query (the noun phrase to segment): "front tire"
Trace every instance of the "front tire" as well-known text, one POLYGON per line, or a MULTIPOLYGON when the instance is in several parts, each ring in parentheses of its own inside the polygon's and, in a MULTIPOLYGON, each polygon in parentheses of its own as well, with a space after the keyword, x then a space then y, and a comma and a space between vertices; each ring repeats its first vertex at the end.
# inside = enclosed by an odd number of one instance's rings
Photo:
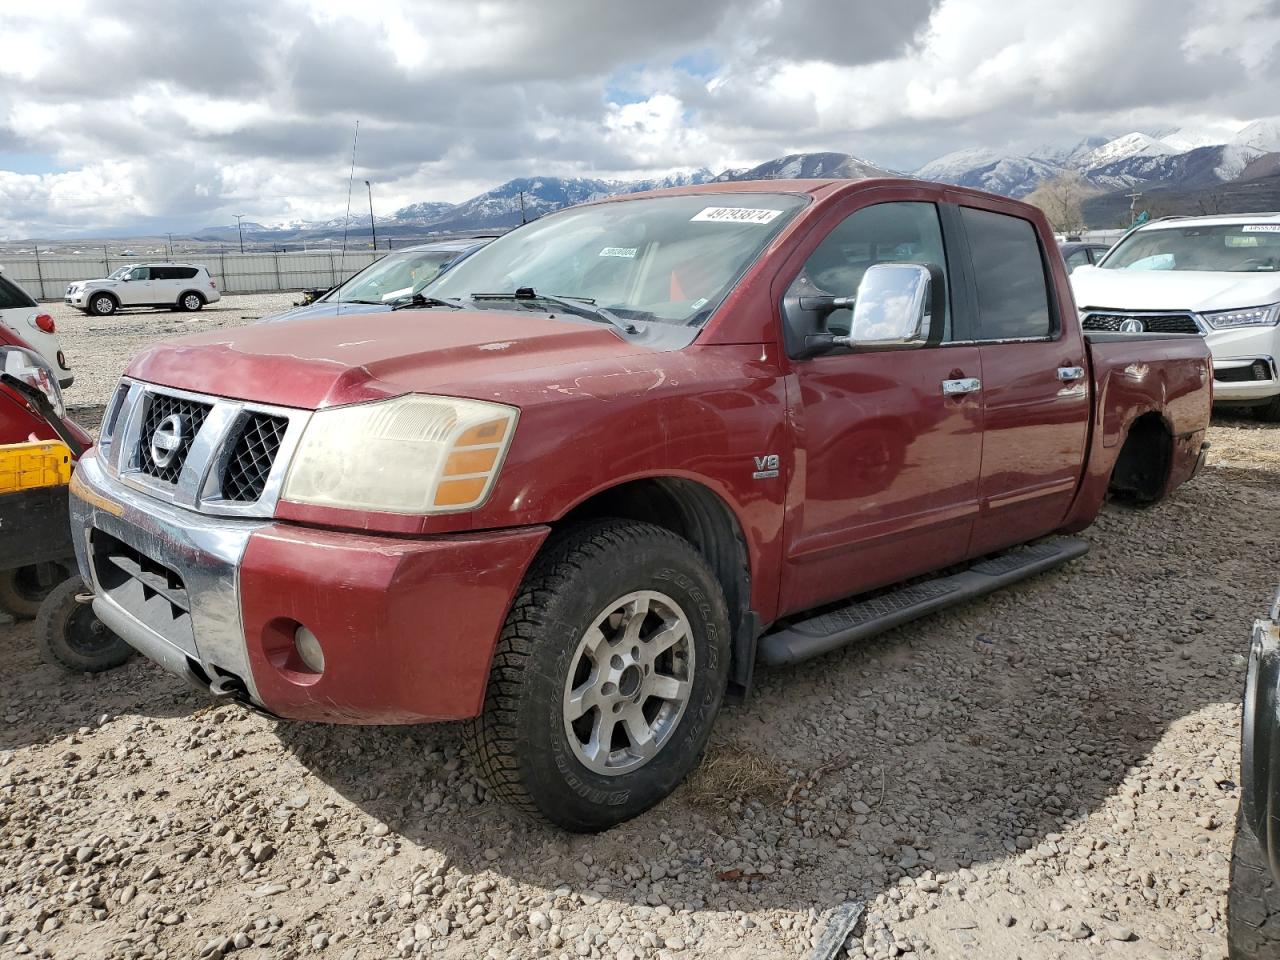
POLYGON ((201 294, 193 291, 188 291, 181 296, 178 301, 178 306, 180 310, 187 312, 195 312, 200 310, 204 306, 205 302, 201 294))
POLYGON ((89 300, 88 307, 88 312, 93 315, 100 316, 109 316, 115 313, 118 308, 118 304, 115 298, 108 294, 103 293, 95 295, 89 300))
POLYGON ((41 606, 36 626, 37 641, 46 660, 72 672, 100 672, 122 665, 134 655, 134 649, 109 629, 97 618, 89 604, 77 602, 77 595, 87 591, 80 576, 74 576, 56 587, 41 606))
POLYGON ((597 832, 644 812, 666 796, 698 765, 725 691, 729 661, 729 616, 721 587, 704 559, 689 542, 662 528, 641 522, 601 519, 556 533, 531 567, 508 616, 496 650, 483 713, 468 725, 467 748, 494 793, 511 805, 575 832, 597 832))

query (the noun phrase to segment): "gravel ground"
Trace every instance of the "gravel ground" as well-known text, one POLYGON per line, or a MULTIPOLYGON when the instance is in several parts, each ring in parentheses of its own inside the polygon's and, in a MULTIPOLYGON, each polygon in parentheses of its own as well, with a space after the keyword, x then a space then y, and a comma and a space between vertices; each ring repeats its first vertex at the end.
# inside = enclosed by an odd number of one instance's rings
MULTIPOLYGON (((1238 799, 1238 705, 1250 624, 1280 580, 1280 429, 1237 418, 1214 423, 1211 467, 1171 501, 1141 512, 1109 507, 1087 534, 1092 552, 1065 568, 794 669, 761 671, 753 701, 725 713, 699 774, 651 813, 599 837, 574 837, 519 818, 490 798, 461 754, 458 727, 336 728, 278 722, 210 702, 142 660, 96 678, 63 675, 35 655, 30 624, 0 628, 0 880, 0 952, 62 958, 226 957, 658 958, 803 958, 840 904, 865 900, 868 914, 848 957, 1223 958, 1230 831, 1238 799)), ((166 315, 58 322, 80 379, 68 400, 100 405, 126 355, 152 335, 255 315, 289 298, 228 298, 224 310, 190 318, 166 315), (107 344, 124 323, 129 346, 107 344)))

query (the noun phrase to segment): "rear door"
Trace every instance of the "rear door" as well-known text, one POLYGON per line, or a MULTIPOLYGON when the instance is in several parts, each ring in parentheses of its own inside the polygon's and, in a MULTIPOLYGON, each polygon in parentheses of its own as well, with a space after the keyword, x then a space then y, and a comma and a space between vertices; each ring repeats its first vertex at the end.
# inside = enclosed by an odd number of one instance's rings
MULTIPOLYGON (((979 350, 970 340, 964 298, 955 292, 962 273, 950 268, 951 248, 943 239, 944 211, 926 188, 897 187, 885 191, 887 202, 866 205, 867 193, 856 197, 862 208, 840 207, 813 231, 824 237, 787 281, 784 313, 804 295, 855 295, 862 275, 872 263, 906 261, 940 266, 950 288, 944 342, 937 347, 859 352, 843 349, 793 362, 790 387, 795 443, 795 471, 787 514, 787 554, 780 599, 783 612, 793 612, 956 562, 966 554, 975 512, 981 445, 981 398, 974 394, 944 395, 944 381, 980 377, 979 350)), ((831 313, 826 329, 848 334, 850 310, 831 313)), ((796 316, 783 317, 795 331, 796 316)))
POLYGON ((969 258, 982 371, 981 391, 984 429, 978 497, 979 509, 970 553, 979 555, 1053 531, 1066 514, 1080 479, 1091 404, 1084 342, 1077 323, 1062 314, 1071 302, 1059 302, 1048 257, 1060 257, 1057 250, 1045 250, 1032 222, 1014 213, 961 205, 959 212, 969 258))

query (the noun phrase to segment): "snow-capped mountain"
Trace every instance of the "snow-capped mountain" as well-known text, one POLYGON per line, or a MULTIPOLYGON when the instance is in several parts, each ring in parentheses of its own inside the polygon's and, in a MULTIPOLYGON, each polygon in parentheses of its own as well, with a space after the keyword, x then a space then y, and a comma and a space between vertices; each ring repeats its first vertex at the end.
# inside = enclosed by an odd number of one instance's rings
POLYGON ((924 179, 954 184, 1016 197, 1024 196, 1042 181, 1061 174, 1067 168, 1061 160, 1026 156, 1006 156, 989 149, 978 148, 953 152, 928 163, 915 171, 915 176, 924 179))
POLYGON ((859 158, 848 154, 832 152, 818 152, 787 155, 744 170, 727 171, 714 178, 718 182, 750 180, 829 178, 846 179, 857 179, 899 175, 859 158))
POLYGON ((1182 151, 1156 138, 1140 132, 1133 132, 1106 142, 1081 158, 1079 165, 1085 169, 1105 166, 1134 158, 1146 158, 1173 155, 1182 151))
POLYGON ((1040 182, 1070 171, 1078 174, 1099 191, 1121 191, 1160 185, 1191 189, 1236 180, 1250 164, 1268 152, 1280 151, 1280 118, 1256 120, 1232 132, 1233 125, 1222 125, 1214 129, 1180 128, 1160 133, 1134 131, 1111 139, 1093 138, 1071 145, 1037 147, 1025 152, 1002 152, 985 147, 951 152, 916 169, 914 176, 1020 197, 1029 194, 1040 182))

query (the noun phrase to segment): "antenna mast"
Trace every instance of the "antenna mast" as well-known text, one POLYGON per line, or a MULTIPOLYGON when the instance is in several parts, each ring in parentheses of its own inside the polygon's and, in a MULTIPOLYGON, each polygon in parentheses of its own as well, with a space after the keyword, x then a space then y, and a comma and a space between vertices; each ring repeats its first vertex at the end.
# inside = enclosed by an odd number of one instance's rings
POLYGON ((353 138, 352 157, 349 176, 348 195, 346 214, 344 221, 344 230, 339 271, 344 278, 339 286, 338 311, 340 315, 342 304, 342 286, 346 283, 345 270, 345 255, 347 247, 347 242, 355 164, 356 160, 356 151, 358 140, 358 131, 359 121, 356 119, 353 138))

